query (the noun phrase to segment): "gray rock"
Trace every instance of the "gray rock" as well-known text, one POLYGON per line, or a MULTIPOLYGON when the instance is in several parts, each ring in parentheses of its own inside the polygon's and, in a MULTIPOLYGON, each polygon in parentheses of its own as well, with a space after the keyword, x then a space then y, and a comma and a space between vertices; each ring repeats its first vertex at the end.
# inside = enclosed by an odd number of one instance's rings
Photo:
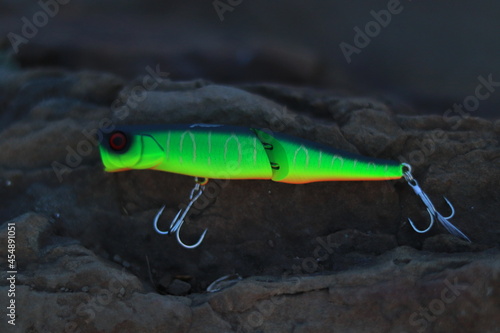
POLYGON ((174 279, 167 288, 166 292, 172 295, 179 296, 180 296, 188 294, 191 289, 191 285, 187 282, 178 279, 174 279))
POLYGON ((8 223, 13 223, 15 227, 15 234, 13 239, 15 242, 15 253, 17 264, 22 267, 39 258, 41 254, 40 251, 51 232, 52 226, 49 220, 44 216, 29 212, 15 219, 6 222, 0 228, 0 252, 2 260, 7 258, 8 252, 8 223))
MULTIPOLYGON (((472 117, 460 119, 459 127, 443 115, 416 116, 417 110, 398 111, 379 100, 311 89, 259 84, 235 87, 216 85, 203 81, 177 83, 166 80, 139 100, 131 100, 131 92, 143 79, 134 80, 118 92, 122 81, 106 74, 39 71, 15 71, 0 81, 0 96, 7 112, 22 115, 5 119, 0 135, 0 221, 16 221, 16 253, 19 264, 16 289, 17 327, 20 331, 46 331, 251 332, 371 331, 492 332, 498 327, 499 273, 497 214, 500 184, 498 122, 472 117), (473 240, 471 244, 453 237, 437 226, 427 235, 416 234, 406 222, 409 216, 421 227, 429 220, 419 200, 403 181, 379 182, 338 182, 297 185, 280 184, 267 181, 214 181, 218 196, 200 215, 192 217, 182 230, 186 242, 196 238, 205 227, 210 227, 204 243, 192 252, 179 247, 173 238, 157 235, 152 228, 152 218, 165 202, 164 224, 173 217, 193 186, 191 178, 154 171, 135 171, 110 174, 103 172, 94 138, 90 135, 107 120, 120 124, 209 122, 261 127, 298 136, 368 156, 409 161, 414 167, 414 174, 440 211, 443 206, 439 199, 443 194, 455 204, 456 215, 452 221, 473 240), (246 278, 216 293, 204 293, 205 288, 215 279, 235 272, 246 278), (186 296, 161 295, 154 290, 159 283, 173 294, 186 296), (172 277, 191 276, 190 284, 172 277), (53 168, 56 161, 63 169, 53 168)), ((0 228, 0 262, 7 261, 6 224, 0 228)), ((0 272, 0 295, 7 295, 6 271, 0 272)), ((0 324, 2 333, 10 328, 4 319, 0 324)))

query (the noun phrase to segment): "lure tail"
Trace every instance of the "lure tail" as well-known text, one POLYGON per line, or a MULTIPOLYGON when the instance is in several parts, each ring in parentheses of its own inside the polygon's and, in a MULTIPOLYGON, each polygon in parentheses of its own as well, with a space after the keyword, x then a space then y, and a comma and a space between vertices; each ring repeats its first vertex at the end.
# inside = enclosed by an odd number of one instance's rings
POLYGON ((403 177, 403 165, 399 162, 366 157, 338 150, 328 146, 282 134, 270 134, 258 129, 253 129, 266 151, 272 170, 272 181, 296 184, 325 181, 352 181, 361 180, 365 181, 397 179, 403 177))

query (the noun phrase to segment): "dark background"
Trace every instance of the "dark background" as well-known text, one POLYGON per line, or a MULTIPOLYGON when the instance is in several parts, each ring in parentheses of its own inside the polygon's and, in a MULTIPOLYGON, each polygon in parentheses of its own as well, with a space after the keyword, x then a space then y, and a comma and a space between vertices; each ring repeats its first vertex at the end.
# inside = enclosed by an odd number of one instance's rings
MULTIPOLYGON (((269 82, 311 86, 374 95, 382 94, 414 105, 422 112, 442 113, 456 103, 461 103, 466 96, 474 94, 478 76, 492 74, 494 80, 500 81, 499 55, 500 7, 495 1, 400 1, 401 13, 392 16, 389 24, 381 30, 359 54, 353 54, 351 64, 347 63, 339 46, 342 41, 353 45, 356 26, 364 30, 367 23, 374 20, 370 12, 388 9, 388 1, 281 1, 245 0, 224 13, 222 22, 212 1, 73 1, 59 7, 59 11, 27 44, 21 45, 15 57, 20 66, 31 67, 51 65, 75 70, 90 69, 113 72, 128 79, 143 74, 145 66, 160 63, 162 70, 170 72, 173 80, 204 78, 220 83, 269 82)), ((0 3, 0 36, 5 36, 3 50, 13 52, 6 35, 10 32, 21 35, 23 15, 32 23, 34 14, 42 9, 37 1, 11 1, 0 3)), ((500 93, 494 92, 486 101, 482 101, 474 115, 493 118, 500 103, 500 93)))
MULTIPOLYGON (((445 117, 446 110, 474 95, 480 76, 500 83, 499 52, 500 4, 492 1, 401 1, 401 10, 348 64, 339 46, 342 42, 354 44, 356 26, 363 30, 374 20, 371 12, 386 10, 388 1, 242 1, 220 19, 212 1, 70 1, 15 53, 7 36, 22 35, 24 21, 33 22, 33 15, 44 15, 40 6, 57 0, 32 1, 14 0, 0 2, 0 222, 16 222, 16 259, 19 263, 18 288, 19 330, 62 332, 68 322, 84 332, 109 331, 150 332, 245 331, 255 313, 264 317, 255 332, 414 331, 425 326, 432 332, 498 332, 500 293, 499 227, 500 179, 499 121, 496 111, 500 104, 500 86, 471 114, 496 120, 458 118, 456 124, 445 117), (263 180, 228 181, 207 207, 192 215, 181 233, 187 244, 195 241, 205 227, 210 228, 202 245, 193 251, 181 248, 174 238, 156 234, 151 223, 162 204, 167 205, 160 224, 162 230, 185 203, 193 184, 191 177, 152 170, 104 173, 97 148, 84 133, 98 129, 105 118, 130 124, 171 123, 219 123, 267 128, 370 157, 409 160, 420 185, 443 215, 449 215, 443 194, 453 203, 457 214, 451 221, 472 239, 471 244, 449 234, 436 224, 428 234, 417 234, 408 223, 408 216, 421 228, 427 227, 428 215, 420 199, 403 180, 380 182, 325 182, 299 186, 263 180), (154 67, 170 76, 134 106, 134 91, 154 67), (444 297, 450 282, 462 292, 437 315, 425 321, 421 315, 444 297), (219 293, 203 293, 213 280, 236 272, 245 280, 219 293), (124 284, 99 311, 90 304, 111 288, 109 282, 124 284), (67 153, 86 143, 93 147, 70 165, 67 153), (55 162, 68 164, 72 171, 59 180, 53 166, 55 162), (130 107, 130 117, 121 120, 115 101, 130 107), (280 294, 285 302, 268 309, 269 300, 280 294), (84 311, 97 311, 90 322, 84 311), (300 289, 289 283, 299 277, 300 289), (158 293, 188 297, 159 297, 158 293)), ((0 258, 7 258, 6 228, 0 231, 0 258)), ((7 280, 1 277, 0 292, 6 294, 7 280)))

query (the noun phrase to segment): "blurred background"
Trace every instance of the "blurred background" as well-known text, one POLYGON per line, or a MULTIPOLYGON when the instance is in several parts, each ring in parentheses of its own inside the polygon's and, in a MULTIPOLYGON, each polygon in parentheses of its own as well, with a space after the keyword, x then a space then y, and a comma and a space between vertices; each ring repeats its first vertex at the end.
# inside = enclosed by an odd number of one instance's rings
MULTIPOLYGON (((474 95, 479 76, 487 78, 490 74, 494 82, 500 82, 499 54, 500 3, 492 1, 338 1, 259 0, 125 1, 42 0, 38 1, 9 0, 0 2, 0 34, 3 60, 15 57, 11 65, 24 67, 55 66, 72 70, 89 69, 114 73, 128 79, 144 74, 145 67, 159 64, 162 71, 169 72, 172 80, 207 79, 219 83, 271 82, 337 90, 357 94, 382 95, 414 105, 420 112, 441 114, 455 103, 462 103, 467 96, 474 95), (37 25, 34 31, 28 27, 29 23, 37 25)), ((472 115, 494 117, 500 103, 500 91, 493 91, 472 115)))

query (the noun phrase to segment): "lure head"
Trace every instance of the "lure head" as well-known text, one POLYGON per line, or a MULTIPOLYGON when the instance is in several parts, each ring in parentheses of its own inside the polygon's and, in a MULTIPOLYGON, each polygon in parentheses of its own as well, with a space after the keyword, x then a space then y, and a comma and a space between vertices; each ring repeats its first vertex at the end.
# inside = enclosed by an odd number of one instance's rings
POLYGON ((133 169, 148 169, 153 168, 162 162, 164 155, 163 149, 153 136, 149 134, 135 133, 125 128, 121 129, 117 129, 109 133, 103 134, 99 147, 102 161, 105 167, 105 171, 110 172, 115 172, 133 169))

